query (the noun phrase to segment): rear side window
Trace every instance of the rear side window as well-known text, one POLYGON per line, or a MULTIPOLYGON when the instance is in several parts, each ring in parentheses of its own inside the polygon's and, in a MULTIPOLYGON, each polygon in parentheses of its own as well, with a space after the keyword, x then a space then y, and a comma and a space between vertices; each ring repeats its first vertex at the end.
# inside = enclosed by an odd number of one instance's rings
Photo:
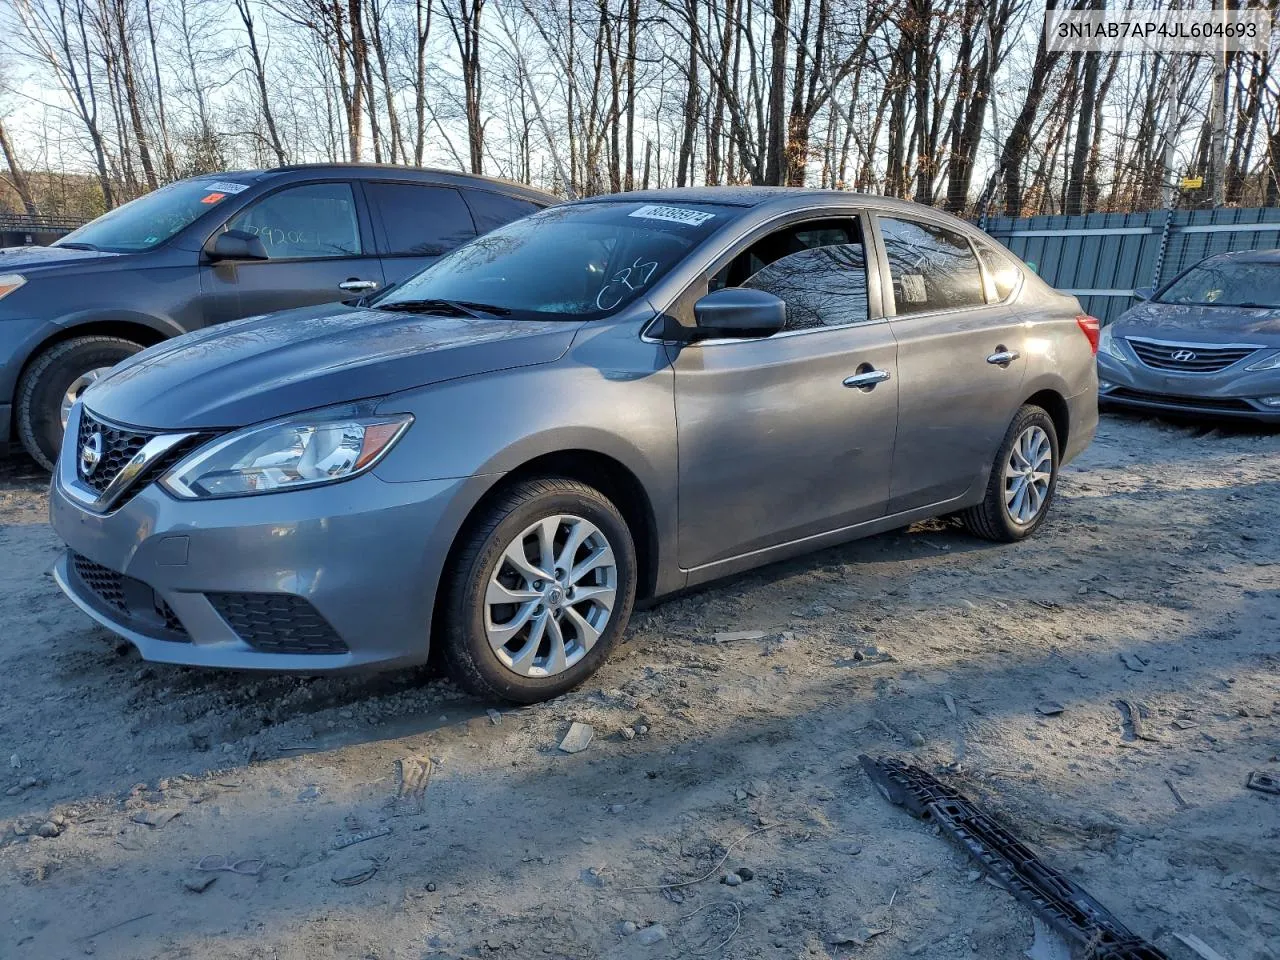
POLYGON ((476 232, 469 210, 459 191, 452 188, 390 182, 366 181, 365 189, 376 217, 381 220, 387 255, 441 256, 475 236, 476 232))
POLYGON ((228 221, 227 229, 246 231, 260 238, 271 259, 335 258, 357 256, 362 252, 354 197, 350 184, 342 182, 301 185, 283 189, 260 200, 228 221))
POLYGON ((982 305, 986 302, 978 260, 967 238, 960 233, 931 224, 881 216, 879 220, 891 276, 897 315, 958 309, 982 305))
POLYGON ((995 302, 1002 302, 1008 299, 1016 288, 1021 275, 1018 267, 1008 256, 985 244, 976 244, 979 256, 993 286, 995 302))
POLYGON ((540 207, 530 201, 501 194, 478 190, 465 190, 464 194, 474 220, 476 232, 482 234, 537 211, 540 207))

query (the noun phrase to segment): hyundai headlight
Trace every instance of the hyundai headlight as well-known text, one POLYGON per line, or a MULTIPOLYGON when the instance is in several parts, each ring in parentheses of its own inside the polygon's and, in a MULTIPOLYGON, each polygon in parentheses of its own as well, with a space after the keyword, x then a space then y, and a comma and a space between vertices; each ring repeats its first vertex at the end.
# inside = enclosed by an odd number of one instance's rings
POLYGON ((1280 369, 1280 352, 1275 352, 1269 356, 1246 367, 1246 371, 1262 371, 1280 369))
POLYGON ((162 485, 173 495, 186 499, 197 499, 254 495, 314 486, 348 479, 369 470, 392 448, 414 420, 411 414, 380 416, 342 416, 333 411, 321 411, 242 429, 185 457, 162 478, 162 485))
POLYGON ((0 275, 0 299, 2 299, 25 284, 26 280, 23 275, 14 273, 0 275))
POLYGON ((1112 326, 1108 325, 1102 328, 1099 338, 1099 352, 1105 353, 1111 357, 1122 362, 1128 362, 1128 357, 1124 354, 1123 349, 1115 339, 1112 326))

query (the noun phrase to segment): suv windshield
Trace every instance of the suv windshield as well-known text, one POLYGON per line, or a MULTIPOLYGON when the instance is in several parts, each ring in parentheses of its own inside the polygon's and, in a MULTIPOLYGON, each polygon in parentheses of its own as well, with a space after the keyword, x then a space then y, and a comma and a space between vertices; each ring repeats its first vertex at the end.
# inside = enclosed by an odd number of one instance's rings
POLYGON ((247 189, 249 185, 229 180, 203 178, 177 182, 142 196, 101 216, 57 241, 54 245, 113 252, 136 252, 148 250, 162 243, 206 213, 217 207, 227 199, 247 189))
POLYGON ((1280 265, 1256 261, 1223 260, 1199 264, 1174 281, 1160 295, 1157 302, 1173 304, 1259 307, 1280 308, 1280 265))
POLYGON ((669 203, 602 202, 553 207, 497 229, 461 247, 372 302, 376 308, 437 310, 450 304, 463 304, 473 310, 517 318, 544 319, 554 314, 575 319, 595 319, 614 313, 646 292, 709 235, 741 212, 741 208, 682 201, 669 203))

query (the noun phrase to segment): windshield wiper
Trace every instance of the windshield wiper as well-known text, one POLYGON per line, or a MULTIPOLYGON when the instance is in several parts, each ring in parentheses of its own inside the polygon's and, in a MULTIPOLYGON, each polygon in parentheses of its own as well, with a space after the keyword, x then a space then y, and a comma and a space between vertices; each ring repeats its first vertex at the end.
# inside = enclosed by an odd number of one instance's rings
POLYGON ((60 247, 72 249, 98 252, 99 248, 93 244, 85 242, 61 242, 54 245, 60 247))
POLYGON ((1275 304, 1266 304, 1255 302, 1244 302, 1231 305, 1242 308, 1261 309, 1279 309, 1275 304))
POLYGON ((393 302, 379 302, 373 306, 377 309, 392 311, 431 313, 486 319, 511 315, 511 311, 507 308, 475 302, 444 299, 411 299, 393 302))

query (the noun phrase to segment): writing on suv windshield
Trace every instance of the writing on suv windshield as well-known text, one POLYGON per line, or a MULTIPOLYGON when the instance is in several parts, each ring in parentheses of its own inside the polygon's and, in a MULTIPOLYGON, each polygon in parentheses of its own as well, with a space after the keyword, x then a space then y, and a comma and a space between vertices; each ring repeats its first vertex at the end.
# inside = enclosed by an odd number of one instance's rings
POLYGON ((1176 280, 1160 294, 1157 302, 1182 305, 1280 308, 1280 264, 1230 260, 1198 265, 1176 280))
POLYGON ((101 216, 64 237, 55 245, 81 249, 115 252, 141 252, 159 245, 202 216, 248 188, 248 184, 222 179, 201 179, 178 182, 144 195, 101 216))
POLYGON ((738 214, 741 208, 693 203, 598 202, 551 208, 505 226, 463 246, 374 301, 375 308, 443 312, 544 319, 561 316, 571 319, 593 319, 606 316, 628 305, 649 290, 703 240, 738 214))

